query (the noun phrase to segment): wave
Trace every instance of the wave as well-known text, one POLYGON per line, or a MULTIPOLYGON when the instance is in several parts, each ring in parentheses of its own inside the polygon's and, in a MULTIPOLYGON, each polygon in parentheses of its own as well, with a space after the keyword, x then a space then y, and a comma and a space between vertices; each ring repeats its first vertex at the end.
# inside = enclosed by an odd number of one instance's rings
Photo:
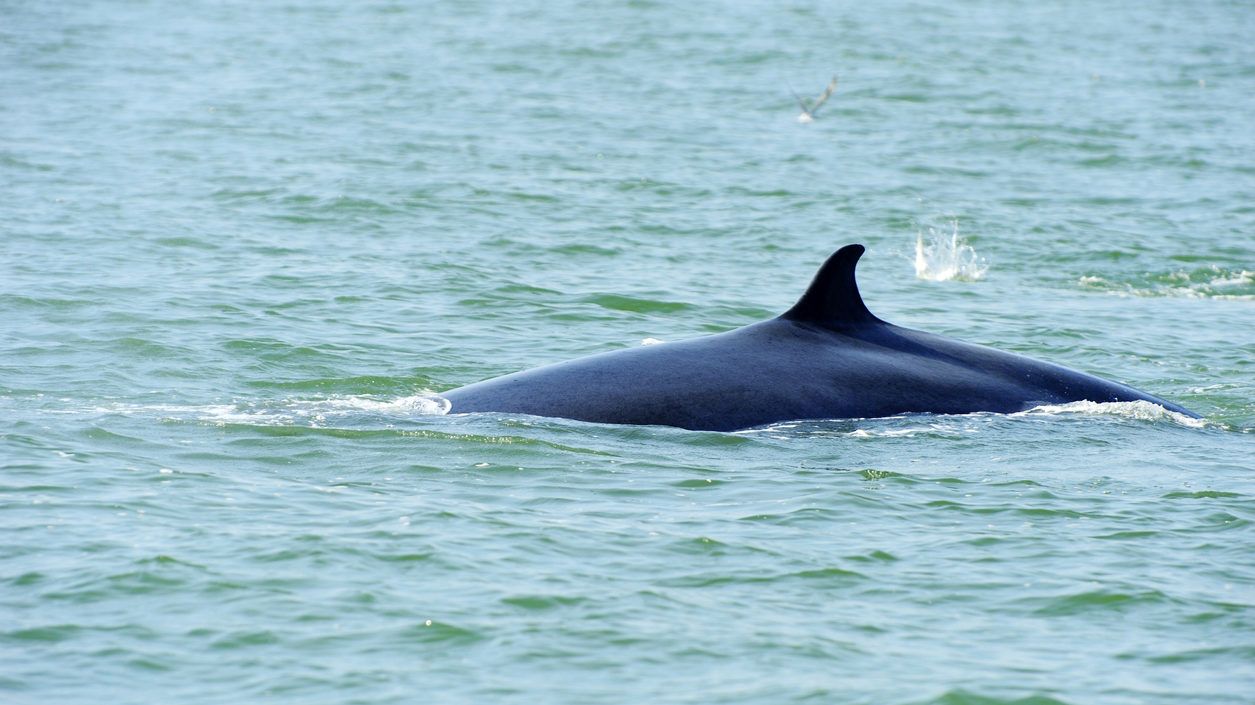
POLYGON ((1150 401, 1139 400, 1126 402, 1105 402, 1079 401, 1062 404, 1042 405, 1010 416, 1083 414, 1111 416, 1140 421, 1170 421, 1190 427, 1201 428, 1207 425, 1206 420, 1193 418, 1184 414, 1172 411, 1150 401))
POLYGON ((228 404, 187 405, 169 404, 116 404, 95 409, 97 413, 134 415, 155 415, 167 420, 212 423, 223 425, 234 424, 273 426, 310 426, 377 421, 402 421, 424 416, 442 416, 449 412, 452 403, 436 394, 421 394, 391 399, 384 399, 367 396, 339 396, 317 399, 289 399, 254 401, 240 401, 228 404))
MULTIPOLYGON (((295 398, 195 405, 118 403, 91 409, 94 413, 136 416, 151 415, 163 420, 243 425, 334 427, 387 424, 450 414, 451 402, 433 392, 390 399, 355 395, 310 399, 295 398)), ((882 438, 930 436, 955 438, 980 432, 983 420, 1040 416, 1079 415, 1107 416, 1139 421, 1170 422, 1193 428, 1205 428, 1209 422, 1169 410, 1152 402, 1139 400, 1127 402, 1105 402, 1079 401, 1062 404, 1047 404, 1005 415, 989 412, 962 414, 939 414, 917 413, 875 418, 785 421, 736 432, 743 435, 783 433, 790 436, 835 435, 857 438, 882 438)))
POLYGON ((1239 270, 1227 269, 1215 265, 1194 270, 1146 275, 1139 279, 1128 281, 1113 281, 1097 275, 1083 276, 1077 281, 1082 287, 1122 296, 1155 297, 1174 296, 1192 298, 1208 298, 1226 300, 1255 301, 1255 272, 1243 269, 1239 270))
POLYGON ((1206 428, 1210 422, 1171 411, 1152 402, 1139 400, 1128 402, 1103 402, 1083 401, 1038 406, 1024 411, 1007 414, 988 412, 976 412, 965 414, 944 414, 914 413, 878 418, 789 421, 736 432, 745 435, 817 436, 826 437, 839 436, 862 439, 904 438, 923 437, 957 439, 980 433, 1000 419, 1066 415, 1105 416, 1137 421, 1170 422, 1193 428, 1206 428))

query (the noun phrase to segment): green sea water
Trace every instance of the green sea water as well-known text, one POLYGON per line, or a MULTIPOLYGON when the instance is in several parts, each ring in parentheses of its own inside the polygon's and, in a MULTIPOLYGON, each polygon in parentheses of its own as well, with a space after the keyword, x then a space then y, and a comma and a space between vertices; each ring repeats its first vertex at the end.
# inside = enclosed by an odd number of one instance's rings
POLYGON ((1248 2, 561 2, 0 2, 0 703, 853 703, 871 705, 1255 704, 1255 34, 1255 10, 1248 2), (1172 399, 1204 415, 1200 423, 1141 404, 1073 405, 1019 414, 799 422, 729 434, 494 415, 441 415, 432 394, 484 378, 585 354, 721 331, 776 315, 792 304, 828 253, 852 241, 868 245, 859 276, 870 309, 895 323, 1055 361, 1172 399), (835 72, 840 86, 812 124, 799 124, 792 92, 816 96, 835 72))

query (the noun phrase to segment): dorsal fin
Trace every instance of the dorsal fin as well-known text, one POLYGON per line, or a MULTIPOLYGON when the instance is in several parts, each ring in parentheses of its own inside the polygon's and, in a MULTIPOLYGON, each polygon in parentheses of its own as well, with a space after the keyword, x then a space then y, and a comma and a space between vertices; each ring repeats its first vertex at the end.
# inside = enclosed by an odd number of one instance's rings
POLYGON ((865 248, 860 244, 850 244, 836 251, 821 267, 806 291, 793 307, 779 317, 786 319, 831 327, 843 327, 884 322, 872 314, 862 301, 855 278, 856 265, 865 248))

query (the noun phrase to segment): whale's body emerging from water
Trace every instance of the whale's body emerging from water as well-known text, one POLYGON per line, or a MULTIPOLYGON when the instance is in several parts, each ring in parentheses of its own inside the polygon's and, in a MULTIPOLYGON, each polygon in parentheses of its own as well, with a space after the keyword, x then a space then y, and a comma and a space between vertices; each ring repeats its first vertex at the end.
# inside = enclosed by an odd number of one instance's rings
POLYGON ((450 413, 505 412, 606 423, 664 425, 696 430, 732 431, 788 420, 884 417, 915 412, 947 414, 1020 411, 1041 405, 1081 401, 1108 402, 1145 400, 1186 415, 1197 416, 1182 407, 1138 390, 1057 365, 890 324, 871 315, 858 292, 854 272, 864 247, 851 244, 834 253, 822 267, 801 299, 782 316, 717 335, 603 353, 515 373, 458 388, 442 394, 450 403, 450 413))

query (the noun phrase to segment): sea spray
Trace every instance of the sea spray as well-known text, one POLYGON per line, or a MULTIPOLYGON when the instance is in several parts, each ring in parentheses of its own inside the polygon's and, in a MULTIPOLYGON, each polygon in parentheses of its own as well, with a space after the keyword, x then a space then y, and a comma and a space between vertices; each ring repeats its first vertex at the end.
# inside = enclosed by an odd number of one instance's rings
POLYGON ((972 281, 982 279, 988 270, 988 262, 976 253, 974 249, 959 237, 957 220, 952 220, 950 233, 941 232, 929 225, 927 239, 922 231, 917 233, 914 264, 917 278, 932 281, 947 281, 951 280, 972 281))

